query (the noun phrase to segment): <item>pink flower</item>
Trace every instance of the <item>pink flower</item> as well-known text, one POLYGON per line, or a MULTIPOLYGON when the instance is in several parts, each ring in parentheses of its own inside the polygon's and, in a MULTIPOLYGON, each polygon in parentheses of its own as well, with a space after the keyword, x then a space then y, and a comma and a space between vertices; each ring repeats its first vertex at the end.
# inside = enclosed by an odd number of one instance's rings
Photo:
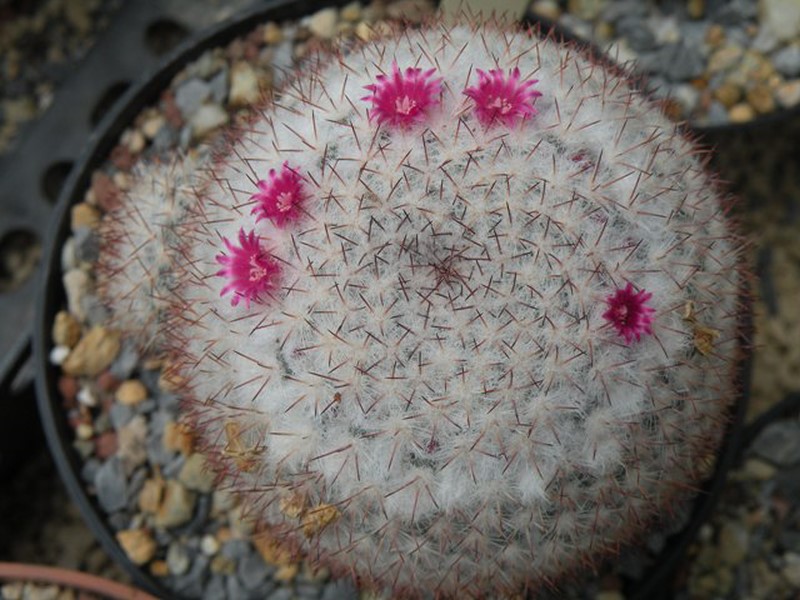
POLYGON ((376 83, 364 87, 373 93, 361 99, 372 103, 370 118, 376 118, 378 123, 400 128, 407 128, 423 120, 431 107, 439 101, 438 97, 441 92, 441 79, 432 79, 436 69, 431 69, 424 72, 418 68, 407 68, 403 74, 394 62, 391 76, 377 75, 376 83))
POLYGON ((636 292, 629 282, 624 289, 619 289, 613 294, 605 298, 609 308, 602 316, 611 323, 619 335, 624 337, 626 344, 630 344, 634 338, 639 342, 642 334, 652 334, 652 327, 654 309, 645 304, 653 295, 643 290, 636 292))
POLYGON ((276 277, 279 271, 279 266, 271 254, 261 246, 259 237, 252 230, 248 235, 241 228, 238 235, 240 247, 234 246, 227 238, 223 238, 223 242, 229 254, 222 253, 216 256, 216 261, 224 267, 216 274, 227 278, 228 282, 223 288, 220 295, 222 296, 232 291, 231 305, 236 307, 243 298, 249 310, 251 301, 261 302, 261 295, 274 289, 276 277))
POLYGON ((257 185, 259 191, 251 196, 251 200, 255 200, 257 204, 250 213, 256 215, 256 221, 266 218, 270 219, 276 226, 281 227, 288 221, 297 218, 300 212, 300 206, 307 197, 302 178, 297 171, 288 166, 288 162, 284 162, 279 174, 273 168, 269 171, 268 180, 258 180, 257 185))
POLYGON ((475 104, 475 111, 480 122, 485 125, 501 122, 508 126, 512 126, 517 119, 525 119, 538 113, 533 105, 536 98, 542 96, 541 92, 530 89, 539 80, 530 80, 520 83, 520 72, 518 68, 514 68, 507 78, 501 69, 492 69, 487 73, 477 68, 477 72, 479 80, 477 86, 466 88, 463 93, 472 99, 475 104))

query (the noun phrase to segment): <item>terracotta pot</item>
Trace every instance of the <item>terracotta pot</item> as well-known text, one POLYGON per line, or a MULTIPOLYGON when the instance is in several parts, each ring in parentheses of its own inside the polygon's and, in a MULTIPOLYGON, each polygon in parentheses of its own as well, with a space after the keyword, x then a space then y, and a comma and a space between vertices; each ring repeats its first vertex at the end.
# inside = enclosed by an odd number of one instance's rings
POLYGON ((155 600, 154 596, 140 590, 100 577, 81 572, 54 567, 49 567, 38 565, 3 562, 0 562, 0 581, 7 582, 27 582, 41 584, 53 584, 78 592, 93 594, 105 599, 114 600, 155 600))

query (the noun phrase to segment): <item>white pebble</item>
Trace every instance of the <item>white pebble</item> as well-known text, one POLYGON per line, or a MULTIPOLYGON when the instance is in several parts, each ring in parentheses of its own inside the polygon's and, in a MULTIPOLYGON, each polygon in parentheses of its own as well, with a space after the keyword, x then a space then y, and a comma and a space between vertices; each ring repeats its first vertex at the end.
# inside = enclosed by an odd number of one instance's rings
POLYGON ((51 364, 56 365, 61 365, 70 353, 70 348, 63 346, 55 346, 51 351, 49 357, 51 364))
POLYGON ((216 554, 219 550, 220 546, 219 542, 214 535, 207 534, 202 537, 201 542, 201 549, 204 554, 208 556, 212 556, 216 554))
POLYGON ((82 387, 79 391, 77 395, 77 400, 82 404, 89 407, 93 407, 97 406, 97 399, 93 392, 90 388, 86 387, 82 387))

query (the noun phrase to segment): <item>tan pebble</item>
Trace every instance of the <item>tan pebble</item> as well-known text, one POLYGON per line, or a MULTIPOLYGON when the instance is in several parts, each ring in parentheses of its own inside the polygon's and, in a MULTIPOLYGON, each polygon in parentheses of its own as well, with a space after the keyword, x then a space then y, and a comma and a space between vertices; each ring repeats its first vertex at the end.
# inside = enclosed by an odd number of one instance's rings
POLYGON ((340 18, 344 21, 355 23, 361 19, 362 13, 362 8, 360 2, 352 2, 343 7, 340 12, 340 18))
POLYGON ((263 40, 266 45, 276 45, 282 42, 284 38, 283 31, 280 26, 273 22, 268 22, 264 28, 263 33, 263 40))
POLYGON ((748 479, 759 481, 766 481, 773 478, 775 476, 776 470, 771 464, 757 458, 748 458, 743 467, 742 468, 742 475, 748 479))
POLYGON ((335 34, 335 27, 338 20, 338 13, 337 9, 331 7, 322 9, 313 14, 310 18, 307 25, 310 31, 315 35, 323 39, 331 39, 335 34))
POLYGON ((88 440, 92 438, 94 434, 94 429, 92 425, 88 423, 82 422, 76 428, 76 437, 81 440, 88 440))
POLYGON ((397 0, 397 1, 386 3, 386 10, 389 18, 410 23, 419 23, 428 15, 432 13, 433 9, 431 2, 424 0, 397 0))
POLYGON ((121 190, 126 190, 130 188, 131 183, 131 179, 130 175, 124 172, 120 171, 113 175, 112 179, 115 185, 121 190))
POLYGON ((266 563, 278 566, 287 566, 296 564, 297 553, 293 552, 287 544, 281 540, 269 529, 257 533, 253 536, 252 540, 255 547, 266 563))
POLYGON ((779 105, 783 108, 791 108, 800 104, 800 79, 797 79, 788 81, 778 86, 775 91, 775 97, 779 105))
POLYGON ((337 520, 340 516, 340 512, 335 506, 328 504, 321 504, 307 511, 302 520, 303 532, 306 537, 312 537, 320 532, 331 523, 337 520))
POLYGON ((138 130, 132 130, 129 135, 126 141, 126 146, 131 153, 138 154, 143 151, 146 145, 146 140, 144 134, 138 130))
POLYGON ((139 494, 138 501, 139 509, 143 512, 154 514, 158 511, 161 505, 164 493, 165 485, 164 479, 160 477, 156 477, 145 480, 142 489, 139 494))
POLYGON ((216 533, 216 537, 219 544, 224 544, 234 539, 233 531, 228 527, 220 527, 216 533))
POLYGON ((62 365, 62 369, 66 374, 76 376, 86 376, 95 377, 112 364, 120 349, 120 337, 119 333, 100 326, 95 326, 88 331, 78 342, 62 365))
POLYGON ((714 98, 720 102, 724 106, 729 109, 741 100, 742 96, 742 91, 738 86, 733 83, 727 82, 721 85, 713 91, 714 98))
POLYGON ((338 22, 336 28, 336 38, 346 40, 351 38, 354 30, 354 24, 347 22, 338 22))
POLYGON ((775 101, 771 92, 767 86, 763 85, 757 85, 747 91, 746 96, 747 101, 759 114, 766 114, 774 111, 775 107, 775 101))
POLYGON ((82 330, 79 322, 70 312, 61 310, 55 317, 52 334, 53 341, 55 345, 71 348, 75 346, 80 339, 82 330))
POLYGON ((177 477, 179 481, 187 487, 187 489, 203 493, 209 493, 213 490, 215 477, 213 472, 208 466, 205 456, 199 453, 195 453, 187 457, 177 477))
POLYGON ((745 123, 751 121, 756 115, 755 110, 749 105, 745 103, 739 103, 730 108, 728 114, 729 118, 732 123, 745 123))
POLYGON ((165 491, 162 503, 154 517, 154 524, 158 527, 173 527, 181 525, 187 522, 191 519, 196 501, 196 495, 179 482, 174 480, 167 480, 165 486, 165 491))
POLYGON ((236 107, 246 106, 254 103, 259 99, 261 94, 257 75, 255 70, 248 62, 240 61, 234 64, 231 70, 230 77, 231 84, 228 101, 231 106, 236 107))
POLYGON ((166 123, 166 119, 161 115, 157 114, 146 119, 142 125, 141 130, 144 136, 149 140, 153 140, 162 129, 166 123))
POLYGON ((539 17, 541 17, 553 21, 557 21, 561 15, 561 9, 558 2, 554 0, 537 0, 531 8, 532 13, 539 17))
POLYGON ((151 574, 156 577, 166 577, 169 573, 169 568, 167 562, 164 560, 156 560, 151 563, 149 569, 151 574))
POLYGON ((166 449, 179 452, 184 455, 187 456, 193 452, 194 444, 194 436, 189 428, 186 424, 170 421, 165 425, 162 442, 166 449))
POLYGON ((130 529, 117 532, 116 538, 119 543, 130 560, 135 564, 140 566, 145 564, 152 559, 155 554, 157 549, 157 545, 151 534, 145 530, 141 529, 130 529))
POLYGON ((705 0, 688 0, 687 5, 687 10, 690 17, 695 20, 703 18, 705 14, 705 0))
POLYGON ((227 575, 233 575, 236 571, 236 563, 231 559, 223 555, 217 555, 211 560, 210 567, 212 573, 227 575))
POLYGON ((82 227, 94 228, 99 224, 101 215, 99 211, 93 206, 85 202, 81 202, 73 206, 71 210, 71 228, 73 232, 82 227))
POLYGON ((740 46, 732 45, 728 45, 717 50, 711 54, 707 67, 708 73, 715 73, 726 70, 732 67, 741 59, 744 52, 740 46))
POLYGON ((600 21, 595 27, 594 32, 594 36, 599 40, 604 41, 608 41, 612 39, 614 35, 614 27, 609 23, 605 21, 600 21))
POLYGON ((299 571, 299 567, 296 563, 291 565, 286 565, 281 567, 275 572, 274 577, 275 580, 286 583, 291 582, 297 575, 299 571))
POLYGON ((356 26, 355 31, 356 36, 363 41, 369 41, 376 38, 377 34, 371 26, 371 25, 366 22, 362 21, 356 26))
POLYGON ((705 38, 706 43, 713 48, 720 46, 725 41, 726 37, 725 29, 722 25, 716 24, 712 24, 707 28, 705 38))
POLYGON ((128 380, 121 383, 116 392, 115 397, 118 403, 128 406, 136 405, 147 399, 148 393, 147 389, 141 381, 137 380, 128 380))
POLYGON ((611 590, 609 591, 601 591, 595 596, 595 600, 625 600, 625 597, 618 591, 611 590))

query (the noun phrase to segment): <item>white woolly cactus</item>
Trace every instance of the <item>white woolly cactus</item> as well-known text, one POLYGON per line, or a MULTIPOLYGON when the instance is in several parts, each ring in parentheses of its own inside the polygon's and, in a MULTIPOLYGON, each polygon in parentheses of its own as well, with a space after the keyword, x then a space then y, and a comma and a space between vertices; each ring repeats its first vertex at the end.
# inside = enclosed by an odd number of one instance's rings
POLYGON ((208 159, 200 156, 175 157, 170 163, 144 164, 132 176, 132 186, 114 208, 104 215, 100 230, 102 252, 96 266, 98 289, 107 306, 112 310, 114 327, 124 332, 144 350, 159 352, 163 343, 169 316, 170 297, 180 284, 180 270, 175 266, 183 264, 182 249, 187 240, 185 236, 196 229, 191 222, 196 202, 192 182, 198 164, 208 159))
POLYGON ((409 29, 311 61, 259 112, 209 171, 182 262, 189 272, 172 307, 180 317, 170 339, 195 423, 231 487, 245 495, 256 518, 271 525, 273 535, 344 575, 412 597, 422 595, 465 597, 534 591, 599 560, 635 537, 697 480, 723 434, 740 354, 741 241, 732 231, 726 206, 698 148, 620 73, 596 63, 576 49, 496 23, 449 26, 433 23, 416 30, 409 29))

